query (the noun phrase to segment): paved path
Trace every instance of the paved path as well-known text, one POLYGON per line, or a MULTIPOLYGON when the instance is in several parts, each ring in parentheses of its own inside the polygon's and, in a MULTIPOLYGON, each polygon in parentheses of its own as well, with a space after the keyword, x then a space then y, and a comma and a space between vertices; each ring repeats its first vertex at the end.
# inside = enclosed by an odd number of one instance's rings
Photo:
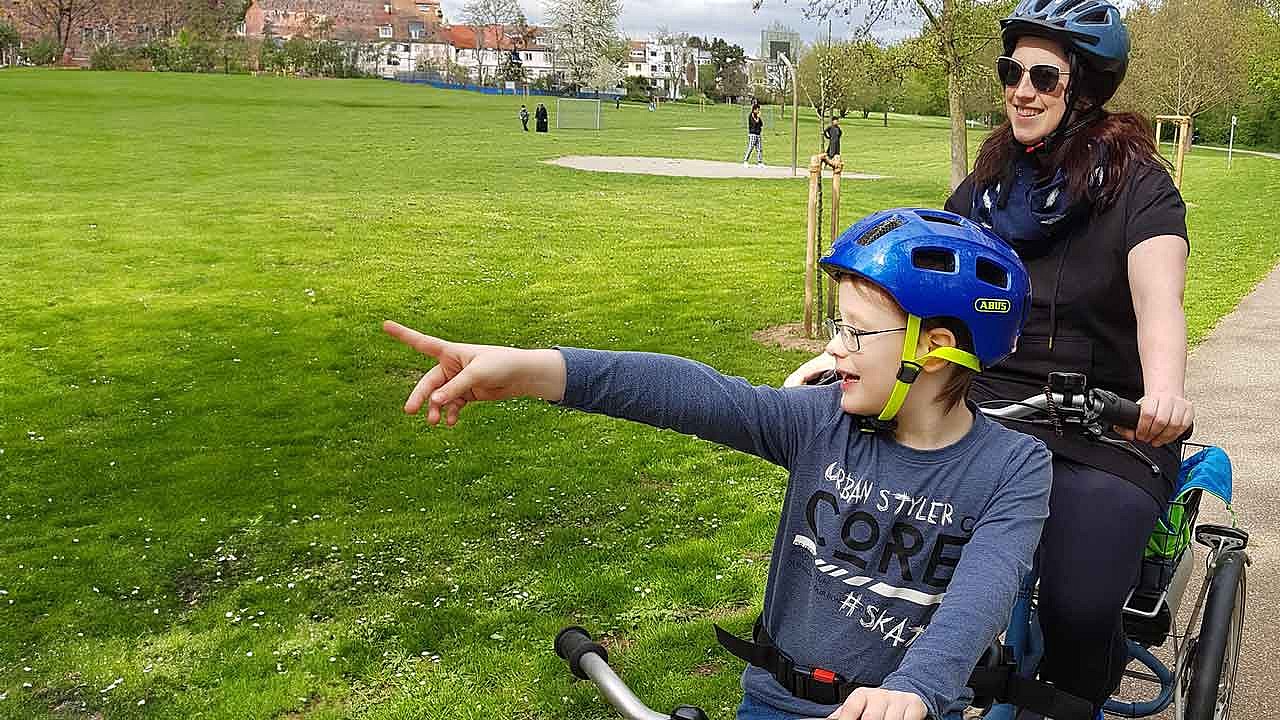
MULTIPOLYGON (((1237 148, 1231 151, 1236 154, 1246 154, 1260 156, 1280 160, 1280 153, 1275 153, 1259 151, 1245 150, 1237 148)), ((1214 146, 1194 145, 1192 149, 1203 149, 1227 152, 1228 148, 1214 146)))
MULTIPOLYGON (((1234 504, 1241 526, 1250 531, 1248 602, 1244 643, 1232 716, 1244 720, 1280 717, 1280 663, 1270 641, 1280 635, 1280 518, 1275 511, 1280 502, 1280 361, 1266 358, 1264 348, 1280 336, 1280 269, 1274 270, 1196 347, 1189 360, 1187 383, 1189 397, 1196 406, 1197 440, 1222 446, 1232 458, 1234 473, 1234 504)), ((1228 517, 1217 509, 1208 516, 1226 524, 1228 517)))
MULTIPOLYGON (((1280 517, 1274 512, 1280 501, 1280 362, 1264 357, 1266 347, 1280 335, 1280 268, 1275 269, 1195 349, 1188 360, 1187 395, 1196 406, 1196 442, 1222 446, 1231 457, 1234 471, 1234 505, 1240 526, 1250 532, 1248 583, 1245 633, 1232 716, 1244 720, 1280 718, 1280 663, 1270 641, 1280 635, 1280 517)), ((1206 497, 1202 506, 1201 521, 1230 524, 1230 519, 1217 500, 1206 497)), ((1203 552, 1198 552, 1195 575, 1182 604, 1182 613, 1189 613, 1201 583, 1203 552)), ((1149 698, 1152 685, 1127 682, 1127 699, 1149 698)), ((1168 663, 1172 661, 1167 646, 1156 653, 1168 663)), ((1171 720, 1174 716, 1172 708, 1156 717, 1171 720)))
MULTIPOLYGON (((544 162, 586 171, 708 178, 793 179, 790 165, 744 166, 740 163, 702 160, 649 157, 611 156, 567 156, 544 162)), ((844 180, 868 180, 881 179, 886 176, 857 173, 846 171, 841 174, 844 180)), ((795 178, 808 178, 807 166, 797 167, 795 178)))

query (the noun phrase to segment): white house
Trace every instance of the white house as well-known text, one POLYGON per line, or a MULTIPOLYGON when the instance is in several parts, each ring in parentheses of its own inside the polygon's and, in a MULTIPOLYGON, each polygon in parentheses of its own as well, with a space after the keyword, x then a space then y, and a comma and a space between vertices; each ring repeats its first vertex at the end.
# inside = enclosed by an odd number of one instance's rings
POLYGON ((483 29, 483 37, 479 37, 479 29, 472 26, 454 25, 446 31, 451 61, 467 69, 473 80, 479 80, 482 69, 486 80, 495 77, 514 54, 520 61, 528 81, 532 82, 552 74, 554 70, 553 57, 545 28, 529 27, 522 31, 518 28, 491 26, 483 29))
MULTIPOLYGON (((683 96, 678 78, 684 76, 684 89, 696 85, 697 50, 690 48, 680 48, 648 41, 629 41, 624 69, 627 77, 638 77, 646 79, 651 90, 657 94, 678 99, 683 96), (683 54, 685 67, 681 67, 681 58, 683 54)), ((710 62, 709 52, 706 60, 710 62)))

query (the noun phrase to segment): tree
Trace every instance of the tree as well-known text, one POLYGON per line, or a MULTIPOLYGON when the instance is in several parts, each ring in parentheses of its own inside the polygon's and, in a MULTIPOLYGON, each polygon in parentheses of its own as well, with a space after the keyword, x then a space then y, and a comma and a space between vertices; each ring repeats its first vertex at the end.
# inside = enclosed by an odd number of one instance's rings
POLYGON ((624 81, 624 85, 627 98, 633 100, 644 101, 649 98, 650 90, 650 86, 645 78, 637 76, 627 76, 624 81))
POLYGON ((605 43, 597 59, 596 67, 592 77, 592 86, 598 89, 613 89, 621 85, 626 76, 625 63, 629 47, 626 40, 616 36, 614 39, 605 43))
MULTIPOLYGON (((968 173, 966 115, 964 103, 965 89, 982 73, 991 73, 990 69, 978 66, 974 58, 998 38, 998 20, 1010 12, 1014 4, 1013 0, 803 0, 805 15, 811 19, 826 20, 834 15, 849 16, 856 10, 863 10, 867 19, 856 35, 865 35, 884 16, 901 12, 917 15, 925 21, 922 36, 906 48, 915 51, 908 55, 910 65, 919 68, 941 66, 947 78, 948 113, 951 121, 951 187, 955 189, 968 173)), ((754 8, 758 10, 764 0, 752 0, 754 8)))
MULTIPOLYGON (((247 0, 180 0, 180 13, 185 19, 185 26, 195 38, 208 41, 225 39, 233 34, 240 23, 244 21, 246 13, 251 3, 247 0)), ((330 31, 332 28, 332 20, 330 20, 330 31)))
POLYGON ((664 46, 671 55, 670 62, 674 97, 683 97, 688 83, 688 67, 693 63, 694 49, 689 46, 690 38, 688 33, 674 33, 665 25, 658 28, 655 38, 658 44, 664 46))
POLYGON ((513 49, 508 53, 503 54, 504 59, 498 70, 498 81, 504 81, 521 83, 527 81, 527 73, 520 58, 518 50, 513 49))
POLYGON ((463 19, 472 27, 476 45, 475 52, 477 63, 479 84, 484 85, 484 71, 483 56, 487 41, 486 32, 491 27, 497 27, 497 43, 500 50, 501 42, 506 26, 515 25, 525 19, 517 0, 469 0, 463 7, 463 19))
POLYGON ((728 66, 719 79, 719 85, 721 92, 724 96, 736 98, 745 94, 748 88, 749 80, 741 64, 728 66))
POLYGON ((612 44, 618 41, 617 24, 621 9, 621 0, 545 0, 545 15, 551 30, 551 40, 557 66, 562 68, 567 83, 573 90, 588 85, 597 80, 601 70, 601 59, 612 44))
POLYGON ((735 44, 731 44, 720 38, 715 38, 708 47, 712 57, 712 62, 716 69, 717 76, 722 77, 728 68, 741 65, 745 58, 745 54, 742 48, 735 44))
POLYGON ((850 44, 848 52, 848 100, 850 108, 855 108, 861 111, 865 120, 873 112, 882 112, 884 126, 888 126, 887 114, 890 107, 902 93, 907 67, 907 63, 899 47, 884 47, 871 40, 864 40, 850 44))
POLYGON ((73 29, 81 27, 100 10, 99 3, 89 0, 19 0, 17 7, 19 17, 29 25, 43 33, 47 33, 56 44, 60 55, 68 45, 73 29))
POLYGON ((717 101, 720 97, 718 89, 718 79, 716 69, 714 65, 708 64, 698 67, 698 87, 701 92, 709 98, 717 101))
POLYGON ((17 30, 13 25, 6 21, 0 19, 0 66, 12 65, 17 63, 17 52, 21 39, 17 30))
MULTIPOLYGON (((800 93, 809 103, 819 118, 825 119, 837 111, 842 115, 852 104, 852 97, 855 84, 853 60, 855 51, 852 45, 847 43, 811 45, 803 54, 798 67, 798 77, 800 93)), ((818 133, 824 129, 826 123, 819 123, 818 133)))
POLYGON ((1256 35, 1248 11, 1234 0, 1163 0, 1158 4, 1148 0, 1143 1, 1127 15, 1132 41, 1130 68, 1118 100, 1152 114, 1177 114, 1195 117, 1236 97, 1247 86, 1252 43, 1256 35))

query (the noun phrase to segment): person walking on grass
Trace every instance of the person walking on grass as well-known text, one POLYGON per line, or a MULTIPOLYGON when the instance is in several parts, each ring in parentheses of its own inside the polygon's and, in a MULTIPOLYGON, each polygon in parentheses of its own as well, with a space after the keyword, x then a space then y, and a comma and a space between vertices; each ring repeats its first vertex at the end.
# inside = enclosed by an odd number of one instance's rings
POLYGON ((523 127, 524 132, 529 132, 528 123, 530 115, 526 106, 522 104, 519 113, 519 117, 523 127))
POLYGON ((535 111, 536 128, 536 132, 543 133, 548 132, 548 122, 549 114, 547 108, 543 103, 539 103, 535 111))
POLYGON ((762 139, 763 121, 760 114, 760 107, 758 103, 753 105, 751 113, 748 118, 748 145, 743 161, 743 168, 747 167, 753 148, 756 152, 758 167, 763 167, 762 146, 762 139))

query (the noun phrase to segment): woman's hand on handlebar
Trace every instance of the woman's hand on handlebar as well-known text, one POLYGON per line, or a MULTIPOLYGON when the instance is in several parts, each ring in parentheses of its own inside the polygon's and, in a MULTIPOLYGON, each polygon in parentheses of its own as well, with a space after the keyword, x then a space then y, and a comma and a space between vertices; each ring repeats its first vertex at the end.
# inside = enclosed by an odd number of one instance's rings
POLYGON ((1116 432, 1125 439, 1146 442, 1156 447, 1162 446, 1172 442, 1183 435, 1194 423, 1194 407, 1187 399, 1175 393, 1158 393, 1145 396, 1139 400, 1141 415, 1137 427, 1133 430, 1116 427, 1116 432))
POLYGON ((848 697, 839 710, 829 717, 841 720, 882 720, 891 718, 895 720, 925 720, 928 715, 928 709, 923 700, 914 693, 875 688, 863 688, 856 690, 848 697))
POLYGON ((829 354, 824 352, 819 355, 807 361, 794 371, 786 378, 783 387, 791 387, 800 386, 822 373, 835 368, 835 358, 829 354))

